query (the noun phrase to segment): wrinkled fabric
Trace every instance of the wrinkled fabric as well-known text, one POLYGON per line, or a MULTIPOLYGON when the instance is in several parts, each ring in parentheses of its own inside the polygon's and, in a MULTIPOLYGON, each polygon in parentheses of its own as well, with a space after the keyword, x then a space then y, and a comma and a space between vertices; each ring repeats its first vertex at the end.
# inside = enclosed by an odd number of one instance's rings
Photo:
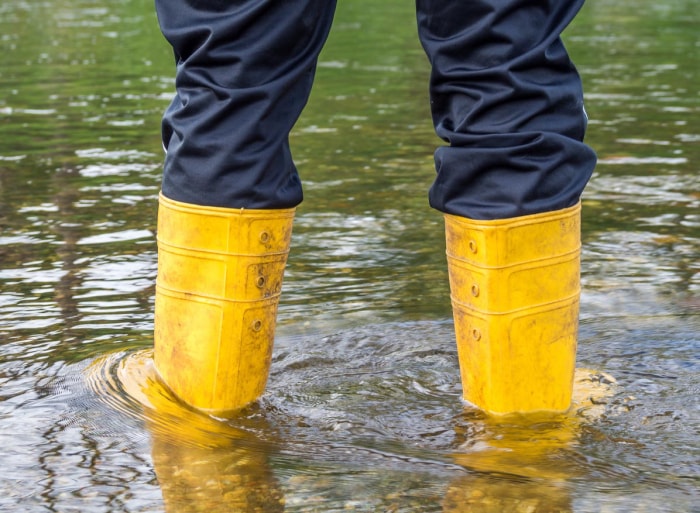
MULTIPOLYGON (((437 134, 448 143, 435 151, 436 179, 429 193, 430 204, 439 211, 474 219, 507 218, 565 208, 577 203, 597 160, 593 151, 583 143, 586 125, 581 80, 559 37, 581 7, 583 0, 416 0, 419 37, 432 66, 429 88, 433 120, 437 134)), ((163 193, 169 198, 189 203, 236 208, 289 208, 302 202, 302 186, 289 149, 288 135, 308 100, 318 56, 330 30, 335 7, 335 0, 297 0, 293 2, 202 0, 155 0, 161 29, 173 48, 177 64, 176 95, 163 120, 163 140, 167 153, 164 166, 163 193)))
POLYGON ((559 36, 583 5, 583 0, 490 0, 463 2, 444 0, 416 0, 420 39, 431 63, 430 101, 436 133, 449 144, 435 151, 436 180, 430 190, 430 204, 439 211, 474 219, 497 219, 562 209, 576 204, 592 173, 596 159, 592 150, 582 142, 587 122, 580 79, 559 36))
POLYGON ((176 95, 166 112, 162 122, 163 144, 166 151, 162 190, 167 197, 182 202, 212 206, 259 209, 294 207, 302 201, 302 186, 290 152, 288 135, 308 100, 315 72, 317 59, 331 26, 335 5, 334 0, 267 1, 263 0, 155 0, 160 28, 173 48, 176 61, 176 95))
POLYGON ((430 97, 433 120, 437 135, 450 144, 435 152, 437 176, 429 194, 430 204, 440 211, 474 219, 506 218, 561 209, 576 204, 595 167, 596 155, 583 141, 587 121, 580 78, 565 50, 560 35, 582 6, 584 0, 474 0, 468 1, 416 0, 419 36, 431 64, 430 97))

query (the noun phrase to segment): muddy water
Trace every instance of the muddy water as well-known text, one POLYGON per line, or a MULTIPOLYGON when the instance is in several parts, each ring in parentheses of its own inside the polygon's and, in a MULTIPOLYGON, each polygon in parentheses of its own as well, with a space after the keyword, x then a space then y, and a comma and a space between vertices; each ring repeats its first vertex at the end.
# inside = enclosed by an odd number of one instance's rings
POLYGON ((697 9, 693 1, 590 1, 565 37, 584 79, 590 123, 588 141, 599 152, 600 165, 584 196, 582 295, 578 390, 595 390, 595 404, 581 400, 575 413, 557 418, 493 420, 460 405, 440 216, 427 207, 426 191, 432 179, 433 136, 426 95, 427 65, 415 35, 412 6, 398 2, 342 1, 333 31, 323 54, 312 98, 291 139, 307 195, 298 213, 282 302, 270 385, 262 400, 236 420, 211 419, 180 408, 153 378, 150 359, 156 250, 153 236, 161 159, 158 121, 172 94, 172 58, 157 29, 150 2, 140 0, 55 2, 4 2, 0 12, 0 511, 57 512, 323 511, 461 512, 554 511, 576 512, 697 511, 699 475, 700 223, 697 9))

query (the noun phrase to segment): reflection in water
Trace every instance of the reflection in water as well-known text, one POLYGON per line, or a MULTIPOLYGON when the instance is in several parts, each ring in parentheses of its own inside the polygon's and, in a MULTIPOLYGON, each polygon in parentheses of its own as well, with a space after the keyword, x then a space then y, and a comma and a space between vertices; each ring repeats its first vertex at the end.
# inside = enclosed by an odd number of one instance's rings
POLYGON ((56 217, 58 221, 55 228, 63 243, 58 247, 56 252, 62 263, 61 268, 63 273, 55 288, 56 302, 60 310, 60 317, 67 328, 75 326, 79 319, 79 308, 74 296, 79 289, 82 282, 79 272, 79 267, 76 263, 79 253, 76 247, 79 235, 76 225, 71 222, 75 217, 74 203, 79 197, 78 193, 66 177, 67 171, 63 170, 53 174, 53 179, 56 183, 56 192, 53 203, 56 207, 56 217))
MULTIPOLYGON (((157 377, 152 361, 152 351, 130 353, 119 359, 114 355, 97 360, 89 370, 88 378, 97 393, 118 410, 131 415, 143 416, 152 439, 152 457, 154 469, 162 492, 166 513, 217 512, 284 512, 284 497, 267 462, 269 450, 261 443, 253 432, 238 428, 188 409, 174 398, 157 377), (132 408, 138 405, 142 410, 140 414, 132 408)), ((255 430, 267 430, 262 420, 255 425, 255 430)))
POLYGON ((697 90, 697 1, 590 0, 564 36, 583 78, 590 123, 587 142, 599 153, 600 165, 583 198, 583 255, 579 366, 605 370, 618 380, 611 397, 572 416, 544 421, 486 418, 461 404, 447 281, 441 217, 427 206, 426 192, 435 174, 431 155, 436 145, 427 100, 428 66, 416 37, 413 5, 398 0, 341 2, 308 106, 290 139, 307 195, 296 219, 268 391, 259 404, 236 419, 211 419, 182 408, 154 383, 144 388, 149 371, 141 351, 152 346, 153 286, 156 271, 155 218, 161 171, 160 118, 173 93, 171 52, 158 29, 150 0, 56 0, 47 12, 47 2, 0 2, 0 511, 122 513, 256 508, 275 511, 283 495, 285 512, 385 511, 411 513, 457 511, 696 512, 700 471, 698 400, 700 372, 700 175, 697 168, 700 133, 697 90), (258 492, 243 496, 235 482, 258 492), (91 362, 86 388, 83 370, 91 362))
POLYGON ((264 512, 274 513, 284 511, 284 498, 266 461, 266 455, 257 451, 239 447, 233 444, 216 447, 196 447, 183 440, 155 435, 153 441, 153 464, 162 492, 166 513, 184 513, 201 512, 220 513, 239 512, 243 513, 264 512))
POLYGON ((525 478, 563 480, 580 473, 581 469, 572 458, 582 427, 592 425, 605 411, 605 405, 613 394, 615 379, 608 375, 586 369, 576 369, 573 404, 569 413, 556 415, 550 414, 512 415, 497 417, 486 416, 478 412, 468 412, 456 430, 456 441, 459 449, 451 456, 462 465, 480 471, 501 473, 525 478))
POLYGON ((456 430, 458 449, 452 455, 455 463, 477 472, 451 481, 447 489, 443 505, 445 513, 519 513, 524 512, 565 513, 574 511, 569 480, 586 472, 576 460, 575 448, 583 426, 594 422, 605 410, 604 405, 612 394, 614 379, 607 375, 584 369, 577 369, 574 390, 574 404, 570 413, 561 415, 537 414, 522 416, 488 417, 478 412, 467 413, 456 430))
POLYGON ((569 513, 574 511, 568 485, 564 482, 554 482, 525 480, 521 482, 511 479, 505 479, 496 477, 484 478, 465 477, 450 484, 443 503, 443 513, 521 513, 525 512, 550 513, 569 513))
MULTIPOLYGON (((380 468, 394 460, 416 468, 433 466, 438 472, 432 479, 453 474, 441 487, 440 494, 415 498, 413 504, 424 507, 432 501, 446 513, 471 512, 571 511, 568 480, 586 471, 573 458, 582 425, 590 424, 602 414, 614 380, 606 375, 585 370, 577 371, 575 404, 570 414, 490 417, 470 408, 452 418, 453 441, 429 458, 410 454, 412 449, 392 447, 391 439, 375 441, 375 446, 362 451, 357 443, 373 422, 364 417, 364 426, 347 419, 354 426, 335 440, 329 440, 322 446, 316 445, 317 435, 304 442, 304 427, 311 427, 312 419, 297 420, 296 429, 290 426, 290 420, 275 408, 255 406, 230 419, 216 419, 186 408, 173 397, 158 378, 152 364, 152 350, 128 353, 118 353, 99 358, 88 368, 87 381, 95 393, 115 410, 132 417, 145 419, 152 441, 152 459, 167 512, 228 511, 284 511, 287 500, 276 474, 281 470, 269 461, 285 453, 337 465, 339 456, 348 464, 366 465, 373 460, 380 468), (284 437, 272 425, 283 426, 284 437)), ((395 483, 381 502, 370 497, 359 497, 358 505, 396 504, 405 484, 395 483)), ((301 503, 294 495, 303 489, 290 491, 292 503, 301 503)), ((315 486, 324 487, 324 479, 318 479, 315 486)), ((427 427, 417 423, 413 428, 418 430, 427 427)))

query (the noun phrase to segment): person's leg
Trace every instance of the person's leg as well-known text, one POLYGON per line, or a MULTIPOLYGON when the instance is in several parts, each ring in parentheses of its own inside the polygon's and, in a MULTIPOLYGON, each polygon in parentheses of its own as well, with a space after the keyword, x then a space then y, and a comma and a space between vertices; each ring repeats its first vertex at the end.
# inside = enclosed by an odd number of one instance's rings
POLYGON ((238 409, 255 400, 264 390, 269 369, 278 302, 290 240, 294 209, 302 200, 301 184, 290 152, 288 137, 310 95, 317 59, 331 26, 335 5, 334 0, 300 0, 292 2, 199 0, 155 0, 161 30, 173 48, 177 64, 176 95, 163 117, 163 143, 166 153, 158 219, 159 264, 156 288, 154 361, 158 373, 178 398, 198 409, 215 412, 238 409))
POLYGON ((580 232, 580 196, 595 167, 595 153, 583 143, 586 123, 580 79, 559 37, 578 11, 584 0, 563 2, 555 0, 477 0, 465 3, 440 0, 417 0, 418 33, 432 66, 430 99, 436 133, 449 144, 435 153, 437 177, 430 191, 430 205, 445 214, 450 282, 464 398, 484 410, 495 413, 541 410, 564 410, 569 407, 574 370, 578 319, 580 232))
POLYGON ((330 29, 335 7, 335 0, 296 0, 292 2, 205 0, 155 0, 161 31, 173 47, 177 66, 176 81, 177 94, 163 118, 163 143, 167 152, 162 189, 166 197, 180 202, 230 208, 266 209, 289 208, 298 205, 302 199, 301 185, 289 150, 288 135, 306 103, 311 89, 318 55, 330 29))

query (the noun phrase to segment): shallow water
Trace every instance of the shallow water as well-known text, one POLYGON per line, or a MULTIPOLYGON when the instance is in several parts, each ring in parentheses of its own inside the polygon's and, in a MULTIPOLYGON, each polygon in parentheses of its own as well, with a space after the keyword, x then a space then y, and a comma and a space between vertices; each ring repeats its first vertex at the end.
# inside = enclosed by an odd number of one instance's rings
POLYGON ((172 59, 156 25, 151 3, 143 0, 55 2, 4 2, 0 11, 0 511, 57 512, 324 511, 460 512, 557 511, 578 512, 697 511, 699 481, 700 213, 697 8, 693 1, 590 1, 565 37, 584 79, 590 123, 588 140, 601 160, 584 197, 581 327, 578 365, 583 385, 598 387, 596 405, 582 401, 576 414, 548 419, 491 420, 461 405, 440 216, 427 206, 426 193, 433 176, 432 151, 439 142, 433 135, 426 96, 427 64, 415 35, 412 5, 396 2, 342 1, 309 104, 291 139, 307 197, 298 212, 280 311, 272 373, 264 399, 235 420, 210 419, 179 407, 153 379, 150 365, 156 249, 153 234, 162 155, 159 139, 160 116, 172 93, 172 59))

